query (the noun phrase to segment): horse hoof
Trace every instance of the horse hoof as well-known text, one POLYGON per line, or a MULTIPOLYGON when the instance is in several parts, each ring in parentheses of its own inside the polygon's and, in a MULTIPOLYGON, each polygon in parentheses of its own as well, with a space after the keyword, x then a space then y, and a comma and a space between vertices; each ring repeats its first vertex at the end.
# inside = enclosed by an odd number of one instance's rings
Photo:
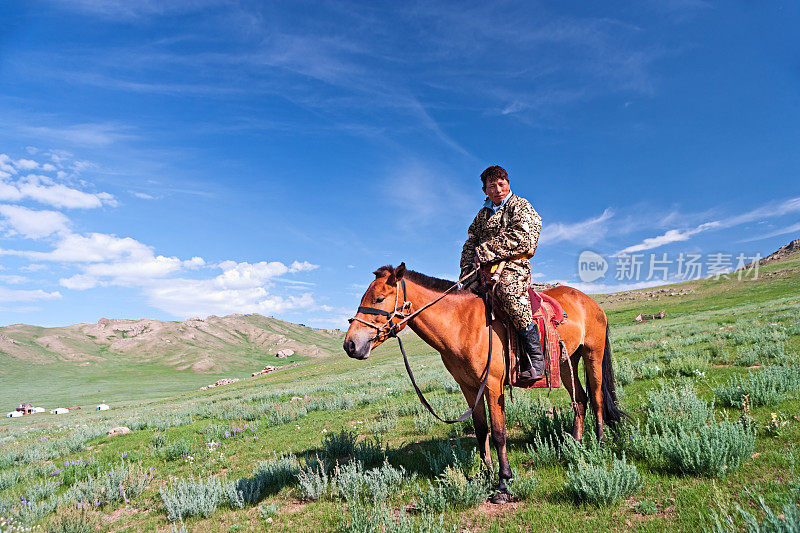
POLYGON ((502 491, 498 491, 489 498, 489 501, 493 504, 504 504, 508 503, 512 501, 512 496, 507 492, 502 491))

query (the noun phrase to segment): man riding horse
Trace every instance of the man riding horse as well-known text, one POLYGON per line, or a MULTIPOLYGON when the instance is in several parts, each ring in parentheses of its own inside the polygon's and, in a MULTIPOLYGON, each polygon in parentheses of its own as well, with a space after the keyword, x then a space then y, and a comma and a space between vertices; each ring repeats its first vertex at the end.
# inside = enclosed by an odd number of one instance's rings
MULTIPOLYGON (((541 217, 528 201, 510 191, 510 180, 505 169, 499 166, 490 166, 480 175, 483 185, 483 191, 487 196, 484 206, 480 209, 468 230, 468 237, 463 247, 460 264, 462 277, 475 267, 498 263, 505 260, 505 266, 501 272, 495 286, 495 293, 518 333, 520 347, 525 351, 525 356, 520 355, 520 379, 526 381, 535 381, 544 376, 544 359, 538 329, 533 320, 528 293, 531 281, 531 267, 528 259, 535 253, 541 229, 541 217)), ((469 285, 478 282, 476 276, 469 285)))

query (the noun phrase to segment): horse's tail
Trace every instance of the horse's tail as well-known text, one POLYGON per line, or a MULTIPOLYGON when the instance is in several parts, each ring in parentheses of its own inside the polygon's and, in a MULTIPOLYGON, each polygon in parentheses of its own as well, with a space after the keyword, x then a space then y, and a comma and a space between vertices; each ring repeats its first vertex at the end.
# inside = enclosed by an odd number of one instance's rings
POLYGON ((616 390, 614 372, 612 364, 609 328, 607 323, 605 346, 602 361, 602 371, 601 390, 603 397, 603 415, 604 421, 613 427, 616 423, 628 418, 628 416, 618 405, 618 400, 616 390))

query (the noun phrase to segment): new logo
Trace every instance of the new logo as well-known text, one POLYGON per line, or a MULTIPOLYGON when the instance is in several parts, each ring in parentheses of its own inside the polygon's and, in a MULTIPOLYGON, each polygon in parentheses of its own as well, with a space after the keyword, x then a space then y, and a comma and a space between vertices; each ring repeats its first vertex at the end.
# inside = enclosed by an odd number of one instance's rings
POLYGON ((595 252, 588 250, 584 250, 580 255, 578 259, 578 274, 581 281, 589 283, 604 277, 608 269, 608 264, 605 258, 595 252))

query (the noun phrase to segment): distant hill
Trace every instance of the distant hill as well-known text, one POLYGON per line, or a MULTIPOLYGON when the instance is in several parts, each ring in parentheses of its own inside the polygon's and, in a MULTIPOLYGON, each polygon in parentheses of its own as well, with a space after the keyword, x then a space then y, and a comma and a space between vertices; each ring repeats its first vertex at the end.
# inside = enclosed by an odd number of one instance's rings
POLYGON ((591 295, 607 312, 613 312, 623 309, 638 309, 646 313, 654 313, 671 306, 679 307, 690 302, 695 302, 710 298, 720 298, 726 295, 738 294, 746 299, 748 290, 766 290, 784 288, 789 289, 787 295, 792 293, 800 280, 800 239, 795 239, 767 256, 759 260, 758 277, 753 280, 753 272, 748 264, 743 272, 733 272, 717 279, 710 277, 641 289, 591 295), (739 273, 742 273, 742 280, 739 280, 739 273))
POLYGON ((800 258, 800 238, 799 238, 792 241, 766 257, 765 257, 758 261, 761 265, 773 262, 778 262, 786 260, 800 258))
POLYGON ((339 347, 342 331, 315 329, 277 319, 256 314, 248 315, 235 314, 223 317, 211 316, 204 320, 193 318, 180 322, 149 319, 101 319, 96 323, 83 323, 62 327, 48 328, 19 324, 0 327, 0 360, 12 358, 18 361, 37 365, 60 362, 73 362, 83 366, 123 359, 130 363, 160 363, 178 370, 188 370, 198 373, 213 373, 252 365, 256 371, 254 360, 264 361, 265 356, 274 356, 279 350, 292 349, 294 359, 328 356, 339 347))

